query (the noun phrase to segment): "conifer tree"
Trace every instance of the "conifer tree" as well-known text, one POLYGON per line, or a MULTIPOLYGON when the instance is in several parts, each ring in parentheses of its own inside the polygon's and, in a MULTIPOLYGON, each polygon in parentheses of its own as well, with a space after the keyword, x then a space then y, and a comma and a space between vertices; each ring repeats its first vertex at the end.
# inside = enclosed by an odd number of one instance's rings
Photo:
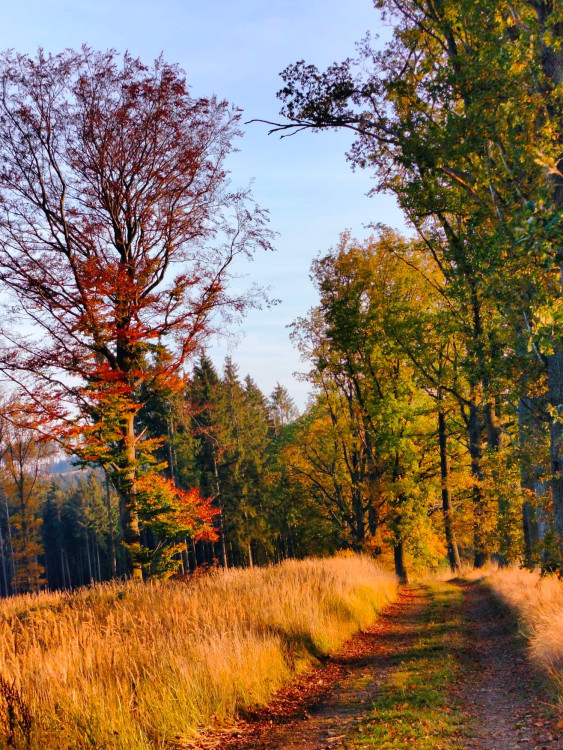
POLYGON ((283 428, 297 419, 299 415, 297 408, 294 401, 291 397, 287 388, 278 382, 274 388, 269 398, 268 405, 268 409, 271 428, 276 439, 283 428))

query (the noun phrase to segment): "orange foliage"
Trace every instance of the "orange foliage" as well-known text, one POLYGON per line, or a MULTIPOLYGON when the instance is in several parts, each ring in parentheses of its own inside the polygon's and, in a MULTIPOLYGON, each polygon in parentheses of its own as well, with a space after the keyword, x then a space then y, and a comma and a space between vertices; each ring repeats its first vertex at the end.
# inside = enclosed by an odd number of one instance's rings
POLYGON ((141 516, 151 520, 151 526, 156 524, 170 526, 170 530, 181 537, 189 535, 195 540, 216 541, 218 537, 213 525, 213 518, 220 512, 211 505, 211 498, 201 498, 198 488, 191 488, 187 491, 179 489, 171 480, 160 474, 152 472, 139 478, 136 484, 141 516))

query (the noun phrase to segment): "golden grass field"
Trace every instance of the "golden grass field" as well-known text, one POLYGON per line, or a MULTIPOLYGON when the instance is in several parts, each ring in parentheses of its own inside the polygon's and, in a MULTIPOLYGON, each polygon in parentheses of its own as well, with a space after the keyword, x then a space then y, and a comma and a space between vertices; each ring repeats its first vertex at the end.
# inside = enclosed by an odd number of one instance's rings
POLYGON ((189 582, 105 584, 71 593, 51 593, 15 597, 0 603, 0 736, 5 746, 63 750, 74 748, 134 749, 179 748, 207 725, 231 721, 239 708, 266 703, 273 692, 320 654, 328 654, 359 629, 374 621, 377 611, 396 596, 397 580, 367 557, 353 556, 321 560, 289 561, 274 567, 220 572, 189 582))
POLYGON ((557 683, 563 701, 563 581, 555 575, 541 577, 538 571, 532 572, 514 567, 493 571, 487 581, 493 591, 504 603, 517 612, 521 623, 522 631, 528 640, 532 657, 539 666, 548 672, 557 683))

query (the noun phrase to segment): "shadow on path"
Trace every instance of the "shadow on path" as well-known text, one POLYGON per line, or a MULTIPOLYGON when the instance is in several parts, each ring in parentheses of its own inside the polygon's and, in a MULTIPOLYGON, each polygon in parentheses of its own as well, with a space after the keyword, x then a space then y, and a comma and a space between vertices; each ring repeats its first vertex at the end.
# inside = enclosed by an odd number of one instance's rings
POLYGON ((367 709, 378 685, 402 658, 406 656, 411 646, 416 640, 425 603, 424 592, 417 587, 401 587, 397 601, 383 608, 373 626, 344 643, 343 648, 323 665, 300 678, 278 693, 273 702, 238 725, 234 734, 210 739, 209 744, 201 744, 202 748, 216 747, 222 750, 316 750, 338 747, 343 736, 352 732, 357 720, 367 709))
MULTIPOLYGON (((389 750, 408 747, 417 750, 417 732, 425 749, 462 748, 469 750, 562 750, 561 723, 555 717, 551 698, 534 674, 515 631, 514 623, 481 584, 458 580, 452 582, 462 595, 454 613, 444 610, 444 616, 430 617, 435 601, 429 586, 402 586, 397 601, 383 609, 373 626, 348 641, 338 653, 279 692, 268 706, 248 716, 229 732, 209 736, 197 747, 227 750, 336 750, 340 748, 363 748, 389 750), (424 686, 424 664, 451 660, 457 682, 440 697, 460 718, 460 728, 435 739, 425 731, 423 718, 415 727, 409 719, 409 704, 420 704, 415 681, 424 686), (387 719, 375 709, 387 695, 393 695, 398 677, 411 670, 416 679, 397 700, 397 718, 413 741, 393 740, 393 727, 388 731, 387 719), (424 660, 434 650, 433 661, 424 660), (459 615, 462 626, 453 624, 459 615)), ((438 592, 448 587, 438 584, 438 592)))
POLYGON ((539 750, 545 748, 552 750, 563 750, 563 739, 559 723, 552 717, 556 710, 554 698, 534 673, 516 631, 514 620, 495 600, 486 587, 477 583, 455 581, 464 593, 468 640, 467 656, 471 667, 465 682, 460 685, 459 694, 468 714, 474 719, 467 726, 467 750, 539 750))

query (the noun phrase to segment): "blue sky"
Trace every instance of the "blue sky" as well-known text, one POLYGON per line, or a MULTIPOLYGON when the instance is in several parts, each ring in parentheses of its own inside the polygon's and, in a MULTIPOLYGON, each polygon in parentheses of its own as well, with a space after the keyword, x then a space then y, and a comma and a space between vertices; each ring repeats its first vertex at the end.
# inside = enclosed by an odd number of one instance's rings
MULTIPOLYGON (((184 0, 22 0, 4 5, 0 30, 0 48, 32 53, 39 45, 52 52, 86 43, 97 49, 127 50, 148 62, 162 53, 167 61, 181 64, 196 95, 218 94, 243 108, 245 121, 253 118, 276 119, 279 108, 275 93, 280 87, 279 71, 301 58, 321 67, 354 54, 354 44, 369 30, 386 40, 389 31, 381 27, 370 0, 208 0, 204 3, 184 0)), ((309 276, 310 260, 336 243, 340 232, 349 228, 358 238, 370 234, 365 225, 381 221, 396 227, 402 226, 402 217, 390 196, 365 197, 372 184, 367 173, 353 173, 343 156, 351 140, 345 133, 304 134, 284 139, 268 135, 265 125, 246 125, 239 152, 231 161, 233 184, 243 186, 253 179, 253 192, 259 203, 270 211, 272 228, 278 233, 276 254, 258 258, 244 270, 252 281, 271 287, 271 294, 283 301, 272 309, 250 312, 233 343, 217 342, 211 353, 218 363, 229 352, 245 374, 249 372, 267 394, 278 381, 288 387, 301 408, 306 401, 307 385, 294 379, 293 372, 304 368, 289 340, 287 326, 316 302, 309 276)))

